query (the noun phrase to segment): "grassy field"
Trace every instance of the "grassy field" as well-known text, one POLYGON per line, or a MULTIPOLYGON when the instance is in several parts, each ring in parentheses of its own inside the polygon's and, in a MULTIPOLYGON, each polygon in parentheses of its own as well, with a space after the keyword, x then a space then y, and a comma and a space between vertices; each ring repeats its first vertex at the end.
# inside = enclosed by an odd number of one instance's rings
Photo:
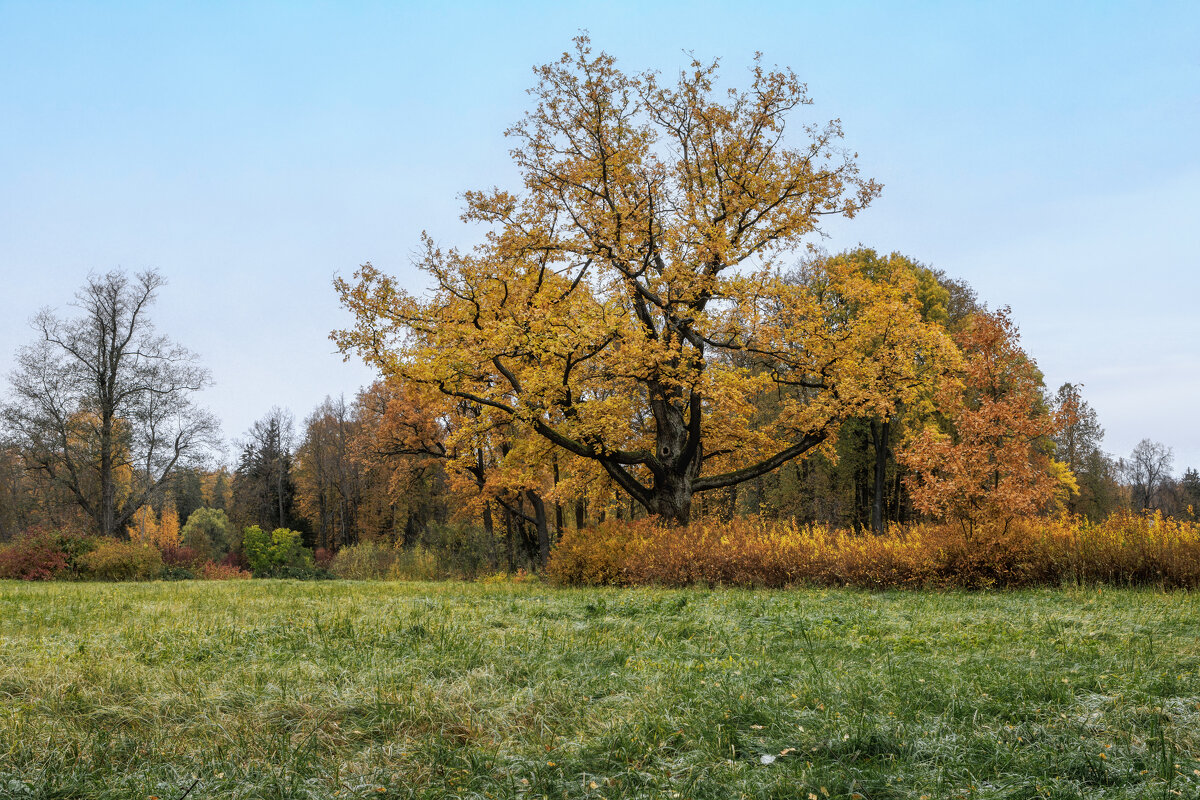
POLYGON ((110 798, 205 798, 410 797, 687 798, 1200 797, 1200 600, 1193 594, 1144 591, 1051 590, 992 594, 868 593, 853 591, 559 590, 533 585, 246 581, 136 584, 0 584, 0 797, 110 798))

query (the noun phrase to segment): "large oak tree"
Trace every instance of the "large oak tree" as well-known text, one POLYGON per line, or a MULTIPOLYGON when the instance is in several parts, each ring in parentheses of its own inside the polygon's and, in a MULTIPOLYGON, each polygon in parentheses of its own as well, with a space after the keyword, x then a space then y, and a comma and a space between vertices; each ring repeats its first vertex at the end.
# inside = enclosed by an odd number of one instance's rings
POLYGON ((922 322, 911 274, 893 270, 871 276, 837 259, 809 259, 797 279, 781 274, 782 262, 819 232, 824 217, 853 217, 878 195, 881 186, 860 176, 854 155, 842 150, 840 122, 795 125, 793 118, 811 103, 805 86, 789 71, 767 69, 756 58, 747 90, 719 90, 717 63, 695 63, 670 84, 651 73, 629 75, 580 36, 573 52, 537 70, 533 109, 508 132, 523 185, 519 191, 468 191, 464 219, 485 225, 485 239, 471 251, 443 250, 427 239, 420 266, 434 279, 432 293, 412 297, 370 264, 336 286, 358 324, 333 335, 344 352, 357 352, 388 376, 429 386, 598 465, 648 512, 686 523, 694 494, 751 480, 832 440, 842 420, 856 416, 889 417, 953 349, 939 328, 922 322), (761 420, 755 402, 773 394, 771 419, 761 420))

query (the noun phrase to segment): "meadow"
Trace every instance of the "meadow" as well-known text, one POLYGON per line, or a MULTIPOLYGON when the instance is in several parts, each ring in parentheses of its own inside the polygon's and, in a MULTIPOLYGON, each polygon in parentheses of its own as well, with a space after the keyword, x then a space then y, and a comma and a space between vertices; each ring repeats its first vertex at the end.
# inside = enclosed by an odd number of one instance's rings
POLYGON ((0 796, 27 798, 511 798, 853 798, 1200 797, 1200 600, 1193 592, 1103 588, 1032 589, 1006 592, 869 592, 847 589, 807 590, 551 588, 537 583, 433 583, 256 581, 123 583, 0 583, 0 796))

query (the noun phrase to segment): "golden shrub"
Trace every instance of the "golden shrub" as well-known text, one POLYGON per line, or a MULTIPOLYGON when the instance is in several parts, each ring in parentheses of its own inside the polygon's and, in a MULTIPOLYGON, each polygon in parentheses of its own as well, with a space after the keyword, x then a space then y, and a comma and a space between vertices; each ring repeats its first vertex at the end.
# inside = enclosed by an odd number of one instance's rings
POLYGON ((565 531, 549 562, 548 576, 557 583, 579 585, 643 585, 683 586, 698 584, 775 587, 804 585, 855 586, 866 588, 1007 588, 1072 582, 1200 587, 1200 524, 1118 514, 1096 525, 1080 519, 1035 519, 1004 526, 978 527, 969 535, 955 524, 896 526, 881 536, 819 526, 806 527, 754 518, 722 522, 703 520, 685 528, 661 526, 650 520, 605 523, 583 531, 565 531))

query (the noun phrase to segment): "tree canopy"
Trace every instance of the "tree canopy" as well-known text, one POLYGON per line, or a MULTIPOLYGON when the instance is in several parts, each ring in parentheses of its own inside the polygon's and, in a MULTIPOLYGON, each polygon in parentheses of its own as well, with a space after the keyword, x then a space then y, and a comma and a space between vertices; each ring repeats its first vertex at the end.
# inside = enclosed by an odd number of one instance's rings
POLYGON ((902 459, 912 472, 912 490, 915 507, 928 514, 956 519, 969 534, 984 521, 1002 521, 1006 527, 1012 519, 1036 515, 1058 491, 1077 492, 1073 476, 1065 466, 1053 459, 1053 437, 1061 431, 1060 423, 1044 402, 1042 377, 1033 360, 1021 349, 1017 330, 1006 307, 996 312, 976 311, 956 336, 965 358, 960 376, 941 385, 935 400, 947 431, 933 420, 909 442, 902 459))
POLYGON ((888 416, 938 370, 954 349, 941 327, 922 320, 917 277, 901 268, 868 274, 845 260, 810 258, 789 277, 782 269, 828 216, 853 217, 879 194, 880 184, 860 176, 854 154, 842 149, 840 122, 794 124, 793 116, 811 103, 805 85, 789 70, 768 69, 756 58, 747 90, 718 90, 718 64, 695 62, 671 84, 652 73, 626 74, 604 53, 594 54, 586 37, 578 37, 574 51, 537 70, 533 109, 508 131, 523 185, 519 191, 467 191, 464 219, 484 225, 484 240, 469 251, 441 248, 427 237, 420 265, 433 280, 432 292, 414 297, 369 263, 336 286, 357 325, 333 335, 344 353, 356 352, 391 377, 426 386, 470 405, 481 427, 507 424, 537 435, 559 452, 594 463, 648 511, 678 522, 688 520, 693 493, 749 481, 832 440, 841 421, 851 416, 888 416), (774 397, 771 419, 755 418, 757 399, 774 397))

